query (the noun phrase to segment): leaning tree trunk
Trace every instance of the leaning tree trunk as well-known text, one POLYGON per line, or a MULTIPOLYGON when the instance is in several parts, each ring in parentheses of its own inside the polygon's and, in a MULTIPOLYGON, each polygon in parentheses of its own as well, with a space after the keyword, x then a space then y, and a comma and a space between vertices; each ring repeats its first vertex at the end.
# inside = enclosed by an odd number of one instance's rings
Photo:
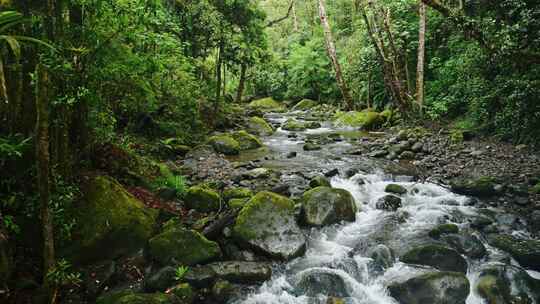
POLYGON ((244 89, 245 87, 245 83, 247 66, 246 64, 242 64, 241 66, 241 70, 239 84, 236 97, 236 101, 237 103, 241 103, 244 89))
POLYGON ((342 74, 341 67, 337 57, 336 50, 332 35, 331 30, 327 17, 324 0, 319 0, 319 14, 320 20, 324 30, 326 45, 327 52, 330 59, 334 68, 335 73, 337 82, 342 94, 344 101, 346 110, 353 110, 353 104, 351 95, 342 74))
POLYGON ((7 118, 8 112, 8 108, 9 100, 6 82, 6 78, 4 68, 3 59, 0 53, 0 122, 4 123, 7 118))
POLYGON ((36 108, 37 115, 36 128, 36 144, 37 174, 39 198, 41 208, 42 226, 42 231, 44 243, 43 252, 43 260, 44 266, 43 271, 44 277, 54 267, 55 263, 54 239, 52 218, 49 210, 50 190, 50 166, 49 143, 49 94, 48 89, 50 85, 48 72, 40 63, 37 67, 36 108))
POLYGON ((416 91, 417 102, 420 112, 422 112, 424 103, 424 77, 425 55, 425 45, 426 23, 426 5, 421 1, 419 1, 419 14, 420 18, 419 25, 419 42, 418 53, 417 68, 416 91))

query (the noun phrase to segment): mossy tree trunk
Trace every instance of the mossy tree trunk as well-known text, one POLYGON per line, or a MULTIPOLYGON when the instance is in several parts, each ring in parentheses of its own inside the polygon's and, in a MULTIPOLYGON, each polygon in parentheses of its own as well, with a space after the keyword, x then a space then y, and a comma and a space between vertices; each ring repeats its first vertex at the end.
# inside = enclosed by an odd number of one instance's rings
POLYGON ((416 91, 416 98, 420 113, 423 111, 424 99, 424 75, 425 53, 425 45, 426 23, 426 5, 421 1, 419 1, 419 40, 418 53, 417 68, 416 91))
POLYGON ((242 101, 243 92, 245 87, 245 83, 246 77, 247 66, 246 64, 242 64, 241 67, 240 75, 239 84, 236 97, 236 102, 239 103, 242 101))

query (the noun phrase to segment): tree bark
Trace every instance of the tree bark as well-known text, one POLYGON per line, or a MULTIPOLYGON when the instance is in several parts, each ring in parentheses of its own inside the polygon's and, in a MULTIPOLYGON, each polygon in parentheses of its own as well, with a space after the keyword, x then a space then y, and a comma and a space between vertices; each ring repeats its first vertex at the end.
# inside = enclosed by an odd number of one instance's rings
POLYGON ((426 5, 420 1, 419 6, 419 14, 420 18, 419 23, 419 42, 418 53, 417 68, 416 91, 417 102, 420 112, 424 111, 423 110, 424 100, 424 76, 425 54, 425 45, 426 23, 426 5))
POLYGON ((219 105, 221 97, 221 92, 222 74, 221 70, 222 62, 222 51, 223 47, 221 42, 218 50, 216 66, 216 97, 215 106, 214 108, 216 115, 219 108, 219 105))
MULTIPOLYGON (((55 263, 54 236, 52 219, 49 208, 50 194, 50 166, 49 143, 49 93, 48 89, 50 85, 48 73, 43 65, 38 64, 36 73, 37 77, 36 98, 36 109, 37 113, 36 130, 36 139, 37 173, 39 198, 41 211, 42 227, 42 231, 44 243, 43 246, 43 271, 44 277, 54 267, 55 263)), ((46 285, 45 277, 44 281, 46 285)))
POLYGON ((0 52, 0 122, 2 123, 6 123, 7 118, 8 114, 8 108, 9 100, 6 82, 6 78, 3 61, 2 55, 0 52))
POLYGON ((241 70, 239 84, 236 97, 236 101, 237 103, 241 103, 244 89, 245 87, 245 82, 247 66, 246 64, 242 64, 241 66, 241 70))
POLYGON ((325 4, 325 0, 319 0, 319 15, 322 27, 323 26, 326 44, 327 53, 332 63, 334 69, 337 82, 342 94, 344 101, 345 108, 348 110, 353 110, 353 104, 351 95, 344 79, 343 78, 341 67, 337 57, 336 50, 326 12, 325 4))

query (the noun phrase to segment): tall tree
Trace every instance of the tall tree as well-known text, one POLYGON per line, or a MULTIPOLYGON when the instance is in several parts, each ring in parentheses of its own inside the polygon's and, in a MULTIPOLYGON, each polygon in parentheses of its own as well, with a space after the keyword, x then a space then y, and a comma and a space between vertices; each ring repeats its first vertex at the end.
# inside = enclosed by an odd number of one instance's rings
POLYGON ((425 45, 426 23, 426 5, 421 1, 419 1, 419 40, 418 51, 417 70, 416 89, 416 93, 417 103, 421 112, 423 110, 424 98, 424 77, 425 55, 425 45))
POLYGON ((321 23, 323 27, 325 37, 326 47, 327 53, 332 63, 335 73, 336 79, 344 100, 344 105, 347 110, 353 110, 353 101, 346 83, 343 77, 341 67, 337 57, 335 44, 333 38, 330 25, 329 24, 326 12, 325 4, 325 0, 319 0, 319 15, 321 23))

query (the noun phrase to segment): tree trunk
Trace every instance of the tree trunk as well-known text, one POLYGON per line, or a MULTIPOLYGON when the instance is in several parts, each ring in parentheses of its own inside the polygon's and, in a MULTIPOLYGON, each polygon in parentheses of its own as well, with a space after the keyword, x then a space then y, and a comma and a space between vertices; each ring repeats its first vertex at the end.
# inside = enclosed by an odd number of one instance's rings
MULTIPOLYGON (((49 208, 50 192, 50 176, 49 141, 49 93, 48 89, 50 85, 48 73, 42 64, 38 64, 36 73, 37 77, 36 98, 37 121, 36 122, 36 144, 37 174, 39 198, 41 210, 42 226, 42 230, 44 243, 43 246, 43 272, 44 276, 54 267, 55 263, 54 236, 52 219, 49 208)), ((46 281, 44 278, 45 285, 46 281)))
POLYGON ((214 109, 216 114, 217 114, 221 97, 221 92, 222 74, 221 70, 222 62, 222 45, 220 42, 220 46, 218 50, 216 65, 216 97, 214 109))
POLYGON ((300 31, 299 30, 298 20, 296 12, 296 1, 293 0, 292 7, 293 20, 294 30, 296 32, 300 31))
POLYGON ((419 44, 418 51, 417 70, 416 91, 417 103, 421 113, 423 109, 424 99, 424 76, 425 54, 425 45, 426 23, 426 5, 420 1, 419 6, 419 14, 420 18, 419 25, 419 44))
POLYGON ((236 101, 237 103, 241 103, 244 89, 245 87, 245 82, 247 66, 246 64, 242 64, 241 66, 241 70, 239 84, 236 97, 236 101))
MULTIPOLYGON (((6 78, 4 67, 3 59, 0 53, 0 97, 1 109, 3 109, 7 108, 7 104, 9 104, 9 100, 7 87, 6 78)), ((2 113, 3 115, 8 114, 6 113, 2 113)))
POLYGON ((336 50, 332 35, 330 26, 327 17, 324 0, 319 0, 319 14, 320 20, 324 30, 326 45, 327 52, 330 59, 334 68, 336 79, 344 100, 344 105, 347 110, 353 110, 353 105, 352 98, 349 91, 347 86, 343 78, 340 64, 337 57, 336 50))

